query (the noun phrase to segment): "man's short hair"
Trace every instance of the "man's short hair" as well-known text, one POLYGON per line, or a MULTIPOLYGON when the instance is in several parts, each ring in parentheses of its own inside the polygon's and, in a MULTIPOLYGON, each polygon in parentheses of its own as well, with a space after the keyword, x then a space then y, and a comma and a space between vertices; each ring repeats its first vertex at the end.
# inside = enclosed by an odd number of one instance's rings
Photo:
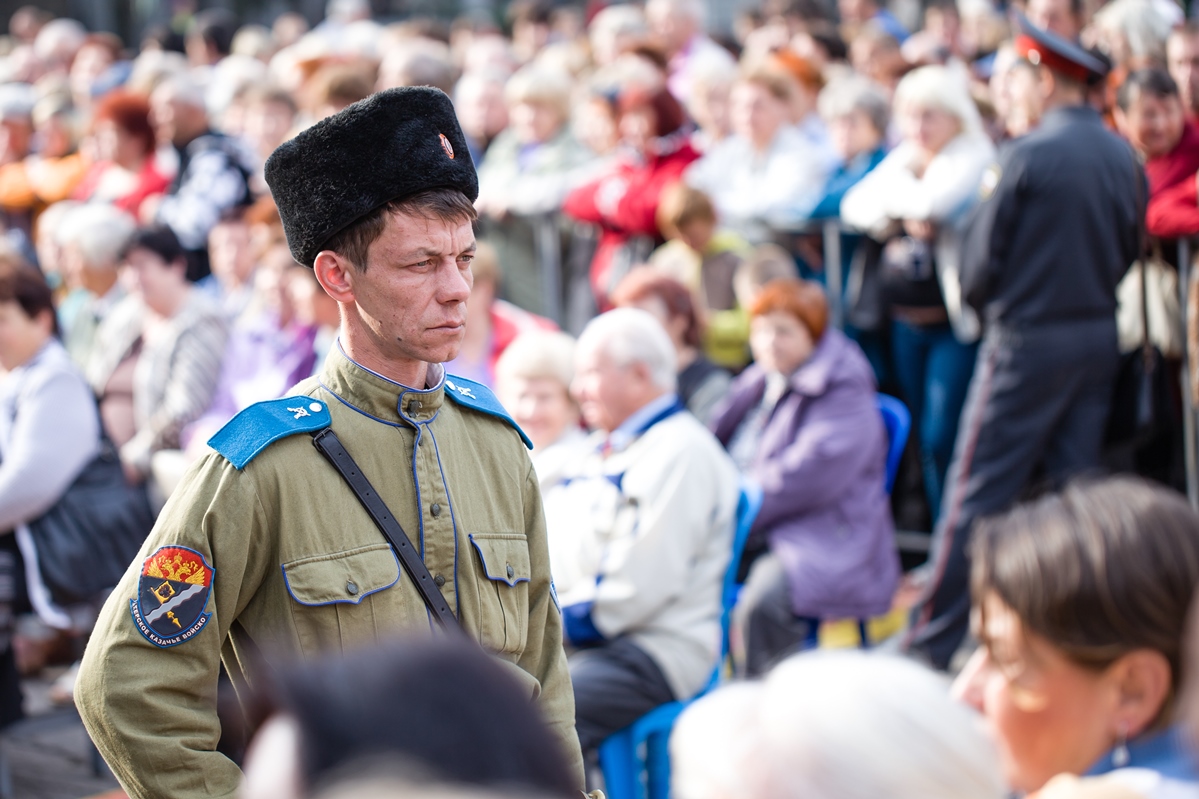
POLYGON ((387 217, 393 214, 409 214, 432 220, 454 223, 469 221, 473 223, 477 218, 477 213, 472 202, 458 189, 438 187, 395 200, 379 207, 332 236, 320 249, 336 252, 355 266, 360 273, 366 271, 369 248, 379 237, 385 228, 387 217))
POLYGON ((595 318, 585 328, 579 338, 578 349, 583 350, 593 347, 605 353, 619 366, 644 365, 648 370, 652 383, 666 391, 675 391, 677 387, 677 355, 667 333, 659 321, 646 311, 633 308, 617 308, 595 318))
POLYGON ((1137 97, 1151 97, 1159 99, 1165 99, 1171 97, 1179 98, 1179 91, 1176 83, 1165 70, 1158 68, 1146 68, 1130 73, 1117 91, 1117 106, 1126 114, 1137 97))

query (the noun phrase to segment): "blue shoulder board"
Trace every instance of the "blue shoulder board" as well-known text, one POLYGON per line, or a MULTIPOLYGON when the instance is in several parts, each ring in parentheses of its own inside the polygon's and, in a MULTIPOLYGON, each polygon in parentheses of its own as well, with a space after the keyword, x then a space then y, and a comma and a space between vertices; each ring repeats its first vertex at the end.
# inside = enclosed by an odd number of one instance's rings
POLYGON ((299 433, 311 433, 330 426, 331 418, 325 403, 306 396, 295 396, 257 403, 240 412, 208 441, 208 445, 222 455, 236 468, 241 470, 270 444, 282 438, 299 433))
POLYGON ((445 394, 457 403, 502 420, 515 429, 528 449, 533 450, 532 443, 491 391, 483 384, 460 377, 447 374, 445 382, 445 394))

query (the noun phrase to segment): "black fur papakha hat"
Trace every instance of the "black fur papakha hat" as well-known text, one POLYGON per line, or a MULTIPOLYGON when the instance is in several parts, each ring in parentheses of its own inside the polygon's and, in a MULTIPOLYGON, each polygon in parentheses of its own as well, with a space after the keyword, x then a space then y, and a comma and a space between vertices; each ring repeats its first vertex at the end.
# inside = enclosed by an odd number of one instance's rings
POLYGON ((265 163, 265 177, 278 208, 291 252, 297 262, 312 268, 316 256, 332 236, 386 203, 429 189, 443 187, 456 188, 473 201, 479 196, 477 175, 451 101, 443 91, 429 87, 407 87, 381 91, 316 124, 279 146, 265 163))

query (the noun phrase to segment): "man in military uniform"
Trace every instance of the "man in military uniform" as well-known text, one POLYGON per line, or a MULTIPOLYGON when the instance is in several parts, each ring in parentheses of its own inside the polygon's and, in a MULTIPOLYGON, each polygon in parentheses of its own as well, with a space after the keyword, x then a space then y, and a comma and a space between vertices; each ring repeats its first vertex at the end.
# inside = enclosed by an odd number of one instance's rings
POLYGON ((232 797, 237 792, 241 771, 215 748, 221 731, 216 712, 218 672, 222 662, 237 686, 245 685, 247 662, 261 656, 268 662, 349 648, 436 626, 415 581, 338 470, 315 449, 312 434, 330 427, 406 532, 443 599, 464 631, 508 664, 539 705, 584 784, 559 610, 552 586, 541 498, 523 436, 484 386, 446 376, 440 364, 455 357, 462 339, 471 274, 476 176, 448 97, 433 88, 383 91, 312 127, 275 151, 265 168, 295 259, 308 266, 342 311, 340 339, 318 377, 302 382, 287 398, 250 407, 211 440, 214 451, 194 466, 167 504, 141 553, 109 599, 98 621, 80 672, 75 698, 88 731, 130 797, 232 797))
POLYGON ((1015 40, 1017 53, 1036 68, 1046 110, 1038 129, 1002 149, 998 164, 983 177, 982 200, 967 231, 962 264, 963 295, 985 320, 986 330, 961 423, 933 547, 933 577, 916 612, 908 646, 928 657, 935 666, 945 669, 967 631, 970 606, 968 540, 973 520, 1006 509, 1041 473, 1053 483, 1097 467, 1117 368, 1116 287, 1137 255, 1145 192, 1143 172, 1128 146, 1105 128, 1098 113, 1084 103, 1088 84, 1107 72, 1103 62, 1073 43, 1025 23, 1025 32, 1015 40))

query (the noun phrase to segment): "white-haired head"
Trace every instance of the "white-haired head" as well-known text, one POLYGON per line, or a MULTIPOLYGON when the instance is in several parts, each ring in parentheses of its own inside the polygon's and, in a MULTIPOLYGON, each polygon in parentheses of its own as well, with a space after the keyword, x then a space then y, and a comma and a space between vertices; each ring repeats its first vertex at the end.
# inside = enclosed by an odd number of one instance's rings
POLYGON ((195 108, 206 110, 206 91, 204 86, 189 73, 168 75, 154 88, 154 97, 168 100, 195 108))
POLYGON ((896 88, 893 107, 898 116, 914 108, 928 108, 942 110, 956 117, 964 134, 975 136, 984 135, 981 117, 969 91, 968 78, 962 71, 946 66, 932 65, 919 68, 905 75, 896 88))
POLYGON ((592 319, 580 335, 577 346, 580 351, 601 352, 608 356, 616 367, 626 367, 639 364, 644 366, 653 385, 662 391, 673 392, 677 386, 677 358, 675 349, 661 323, 648 312, 632 308, 617 308, 592 319))
POLYGON ((58 246, 75 248, 82 264, 87 268, 98 269, 116 269, 124 249, 136 230, 136 224, 132 217, 111 205, 100 203, 89 203, 68 210, 55 231, 58 246))
POLYGON ((950 698, 947 680, 916 663, 896 657, 856 651, 825 651, 790 658, 770 673, 764 682, 721 689, 693 704, 680 718, 671 741, 675 795, 682 799, 879 799, 1001 799, 1007 794, 994 750, 975 714, 950 698))

